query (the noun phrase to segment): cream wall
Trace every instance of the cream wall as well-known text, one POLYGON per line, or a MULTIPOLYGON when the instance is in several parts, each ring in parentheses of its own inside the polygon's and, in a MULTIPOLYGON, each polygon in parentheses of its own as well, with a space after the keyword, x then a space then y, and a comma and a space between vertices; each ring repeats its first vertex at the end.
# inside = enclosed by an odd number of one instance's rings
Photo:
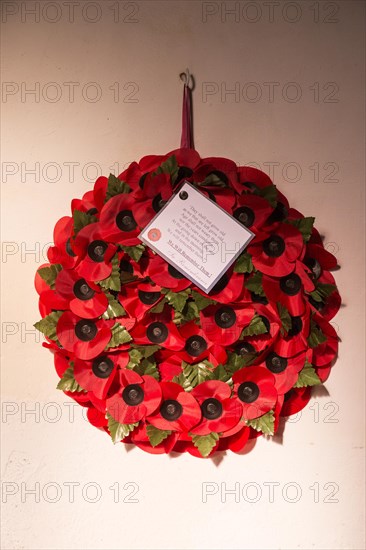
POLYGON ((29 2, 2 2, 3 147, 2 152, 2 391, 3 395, 2 442, 3 533, 2 549, 138 549, 142 548, 363 549, 364 485, 364 159, 364 3, 359 1, 317 2, 231 2, 167 1, 29 2), (107 437, 84 421, 81 410, 55 389, 57 379, 50 354, 37 342, 31 326, 39 317, 32 277, 52 236, 54 222, 69 211, 70 201, 90 188, 98 170, 106 174, 146 154, 163 153, 179 146, 182 90, 178 74, 188 66, 195 76, 194 113, 196 147, 202 156, 226 156, 240 163, 256 163, 266 171, 273 169, 275 183, 305 215, 315 215, 328 249, 334 251, 342 268, 336 275, 345 306, 333 321, 341 339, 339 359, 324 391, 316 393, 311 406, 285 427, 283 439, 260 440, 249 455, 226 455, 222 462, 181 457, 154 456, 111 444, 107 437))

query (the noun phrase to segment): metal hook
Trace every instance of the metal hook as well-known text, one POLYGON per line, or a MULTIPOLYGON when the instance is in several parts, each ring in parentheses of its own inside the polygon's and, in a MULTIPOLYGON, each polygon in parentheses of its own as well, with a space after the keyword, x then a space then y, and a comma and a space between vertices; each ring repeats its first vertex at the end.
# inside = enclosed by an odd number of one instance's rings
POLYGON ((192 91, 194 88, 195 84, 193 76, 189 71, 188 67, 185 72, 180 73, 179 78, 183 81, 185 86, 186 86, 192 91))

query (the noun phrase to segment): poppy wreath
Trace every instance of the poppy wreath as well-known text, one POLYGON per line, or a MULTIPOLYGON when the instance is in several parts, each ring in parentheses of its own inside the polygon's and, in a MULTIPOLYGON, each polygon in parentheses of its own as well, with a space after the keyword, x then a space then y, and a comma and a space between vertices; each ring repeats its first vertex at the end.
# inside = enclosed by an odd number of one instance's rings
POLYGON ((54 229, 54 244, 48 251, 49 262, 38 269, 35 280, 42 320, 34 326, 46 336, 43 345, 51 350, 59 380, 57 388, 86 408, 90 423, 108 433, 114 443, 133 444, 150 453, 187 452, 198 457, 209 457, 220 451, 242 452, 249 440, 261 435, 274 435, 281 418, 299 412, 309 401, 312 387, 323 383, 328 377, 337 354, 338 337, 330 322, 340 308, 341 300, 331 270, 337 267, 337 259, 325 249, 312 217, 305 217, 291 206, 266 174, 252 167, 238 167, 233 161, 223 158, 201 158, 193 148, 181 148, 162 156, 147 156, 132 164, 119 176, 99 177, 92 190, 71 202, 71 215, 60 218, 54 229), (139 234, 185 181, 189 182, 254 233, 254 238, 208 295, 139 240, 139 234))

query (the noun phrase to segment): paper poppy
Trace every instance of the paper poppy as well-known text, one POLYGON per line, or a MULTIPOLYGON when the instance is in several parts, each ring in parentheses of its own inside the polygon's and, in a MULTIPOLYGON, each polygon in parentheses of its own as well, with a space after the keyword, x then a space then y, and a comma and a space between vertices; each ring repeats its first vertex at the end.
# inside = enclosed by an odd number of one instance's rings
POLYGON ((138 373, 128 369, 122 368, 119 374, 119 385, 117 390, 112 396, 107 399, 106 406, 107 412, 116 420, 122 424, 128 424, 137 422, 153 413, 158 407, 161 401, 162 393, 161 386, 153 377, 148 375, 140 376, 138 373))
POLYGON ((201 410, 198 403, 192 394, 185 391, 180 385, 173 382, 161 382, 160 385, 162 392, 162 400, 159 410, 153 414, 147 417, 147 421, 158 429, 165 430, 169 430, 181 432, 187 432, 197 424, 198 424, 201 418, 201 410))
POLYGON ((88 360, 94 358, 102 352, 111 338, 111 330, 105 320, 98 320, 84 319, 77 316, 71 312, 67 311, 62 314, 57 324, 57 336, 62 346, 67 350, 71 352, 78 358, 88 360))
POLYGON ((243 417, 246 419, 253 419, 262 416, 273 408, 276 403, 277 397, 277 391, 275 387, 275 379, 272 373, 262 367, 246 367, 233 374, 234 388, 234 394, 242 404, 243 408, 243 417))

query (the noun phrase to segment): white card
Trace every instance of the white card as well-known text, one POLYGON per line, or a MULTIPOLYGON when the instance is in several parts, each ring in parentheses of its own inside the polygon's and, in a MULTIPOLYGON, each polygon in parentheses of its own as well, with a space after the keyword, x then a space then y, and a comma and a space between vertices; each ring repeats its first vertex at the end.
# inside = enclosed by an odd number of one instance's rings
POLYGON ((184 182, 181 188, 167 203, 144 229, 138 238, 184 275, 203 291, 207 293, 211 290, 255 235, 252 232, 188 182, 184 182))

